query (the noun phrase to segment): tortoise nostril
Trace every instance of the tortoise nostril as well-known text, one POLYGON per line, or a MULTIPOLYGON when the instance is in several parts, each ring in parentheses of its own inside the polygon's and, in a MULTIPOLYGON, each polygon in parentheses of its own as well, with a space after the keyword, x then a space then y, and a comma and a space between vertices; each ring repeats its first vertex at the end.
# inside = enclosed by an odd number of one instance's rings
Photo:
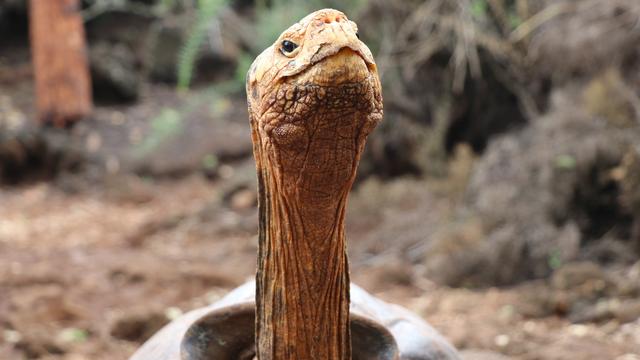
POLYGON ((327 24, 330 24, 331 23, 331 19, 327 17, 328 18, 324 18, 324 22, 327 24))

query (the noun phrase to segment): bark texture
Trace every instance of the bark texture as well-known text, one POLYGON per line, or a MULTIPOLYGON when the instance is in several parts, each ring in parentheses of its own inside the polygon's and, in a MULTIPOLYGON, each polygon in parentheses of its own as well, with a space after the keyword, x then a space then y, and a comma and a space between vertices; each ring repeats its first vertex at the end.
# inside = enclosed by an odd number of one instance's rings
POLYGON ((258 357, 262 360, 317 359, 322 360, 351 359, 351 344, 349 330, 349 277, 344 226, 346 202, 368 134, 382 118, 382 101, 376 68, 369 51, 356 37, 357 27, 340 12, 333 10, 322 10, 310 15, 283 33, 278 41, 257 58, 248 74, 247 90, 259 184, 259 205, 260 227, 257 284, 257 311, 256 328, 258 357), (297 46, 283 46, 287 40, 297 46))
POLYGON ((92 109, 90 77, 89 72, 83 21, 80 15, 79 0, 30 0, 30 20, 31 42, 33 58, 38 119, 43 123, 49 123, 62 127, 88 116, 92 109))

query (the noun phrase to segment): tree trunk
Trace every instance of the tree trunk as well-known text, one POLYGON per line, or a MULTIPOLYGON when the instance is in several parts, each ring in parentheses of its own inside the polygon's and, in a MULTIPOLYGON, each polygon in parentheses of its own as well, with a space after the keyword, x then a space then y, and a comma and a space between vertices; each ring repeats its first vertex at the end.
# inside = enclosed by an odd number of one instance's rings
POLYGON ((89 115, 92 109, 90 76, 87 55, 84 26, 80 13, 79 0, 30 0, 30 21, 31 43, 35 81, 37 115, 40 122, 44 124, 52 124, 59 127, 64 127, 89 115))

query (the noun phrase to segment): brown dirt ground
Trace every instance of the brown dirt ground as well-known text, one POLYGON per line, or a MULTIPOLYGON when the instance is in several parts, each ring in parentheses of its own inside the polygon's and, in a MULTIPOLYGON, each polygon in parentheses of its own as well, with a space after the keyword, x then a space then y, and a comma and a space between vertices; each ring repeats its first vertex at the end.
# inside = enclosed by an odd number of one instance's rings
MULTIPOLYGON (((254 273, 256 248, 255 209, 252 205, 233 208, 218 200, 220 184, 197 176, 179 180, 150 182, 137 179, 122 179, 92 190, 69 193, 54 184, 40 184, 0 190, 0 359, 126 359, 145 337, 172 316, 217 299, 228 290, 244 281, 254 273)), ((392 238, 382 241, 372 236, 381 226, 371 226, 371 219, 405 217, 430 195, 433 207, 447 208, 446 201, 421 189, 413 202, 404 201, 410 197, 406 191, 387 206, 368 211, 363 210, 371 205, 371 193, 364 190, 372 187, 362 186, 352 197, 349 227, 353 280, 382 298, 404 305, 422 315, 465 353, 467 358, 480 359, 478 350, 500 353, 515 359, 637 359, 640 352, 640 322, 575 325, 562 317, 527 318, 517 311, 528 283, 514 288, 474 290, 441 287, 416 275, 421 270, 390 250, 399 248, 392 238)), ((410 187, 401 180, 399 184, 376 185, 390 190, 410 187)))

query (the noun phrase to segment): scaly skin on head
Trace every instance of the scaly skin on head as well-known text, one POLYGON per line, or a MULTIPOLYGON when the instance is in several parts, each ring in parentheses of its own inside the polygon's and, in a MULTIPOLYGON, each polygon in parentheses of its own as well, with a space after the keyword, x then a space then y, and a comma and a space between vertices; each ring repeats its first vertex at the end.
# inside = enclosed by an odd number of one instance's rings
POLYGON ((382 118, 382 95, 375 63, 368 47, 357 38, 357 26, 338 10, 326 9, 312 13, 288 29, 255 60, 248 73, 247 92, 259 186, 259 244, 256 329, 258 358, 262 360, 319 359, 324 360, 351 359, 349 327, 349 278, 344 229, 345 206, 367 136, 382 118))

